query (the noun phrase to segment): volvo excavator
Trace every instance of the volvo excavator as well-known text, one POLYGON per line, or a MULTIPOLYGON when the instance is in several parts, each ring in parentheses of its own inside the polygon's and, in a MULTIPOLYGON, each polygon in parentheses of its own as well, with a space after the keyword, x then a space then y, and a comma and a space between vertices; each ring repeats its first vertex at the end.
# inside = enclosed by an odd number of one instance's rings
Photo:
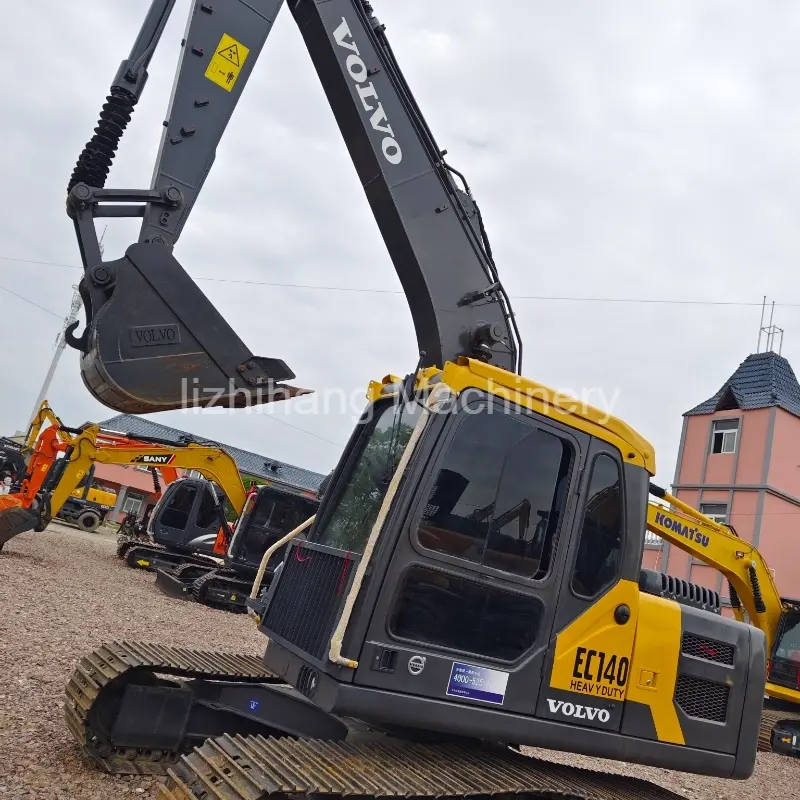
MULTIPOLYGON (((766 637, 760 628, 639 588, 650 481, 657 469, 652 445, 625 423, 522 377, 520 338, 477 204, 463 176, 446 161, 398 65, 385 29, 366 0, 290 0, 289 5, 409 302, 421 357, 405 378, 390 376, 369 385, 367 402, 313 520, 275 543, 287 548, 271 582, 249 604, 267 641, 263 658, 181 649, 164 644, 109 642, 81 659, 67 685, 66 720, 85 753, 105 771, 166 774, 164 800, 245 800, 326 794, 386 797, 652 798, 676 798, 676 794, 646 781, 536 760, 518 751, 528 745, 742 780, 754 770, 766 678, 766 637), (696 643, 730 648, 731 663, 712 664, 696 643), (505 512, 531 510, 522 524, 505 512)), ((217 147, 283 3, 279 0, 192 2, 151 189, 105 189, 110 165, 147 80, 147 68, 174 3, 154 0, 129 56, 119 67, 94 135, 79 158, 68 187, 67 209, 74 223, 84 267, 80 288, 86 311, 85 329, 68 340, 79 350, 83 383, 96 399, 121 412, 146 413, 188 405, 246 405, 291 399, 294 374, 279 357, 256 358, 189 277, 172 252, 213 161, 217 147), (118 260, 103 262, 93 220, 124 215, 143 217, 139 240, 118 260)))

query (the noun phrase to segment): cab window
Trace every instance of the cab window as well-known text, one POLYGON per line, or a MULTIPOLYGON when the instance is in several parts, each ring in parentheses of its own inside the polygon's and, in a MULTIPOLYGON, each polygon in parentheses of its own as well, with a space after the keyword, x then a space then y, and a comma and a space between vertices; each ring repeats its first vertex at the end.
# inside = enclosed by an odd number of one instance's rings
POLYGON ((572 589, 577 595, 588 598, 596 597, 616 581, 620 568, 622 548, 623 504, 620 467, 617 461, 608 454, 602 453, 595 458, 592 467, 578 549, 572 579, 572 589))
POLYGON ((522 414, 509 413, 482 402, 466 410, 447 452, 417 528, 417 541, 425 548, 508 573, 534 579, 543 579, 549 572, 555 539, 563 511, 573 452, 569 442, 536 426, 522 414))

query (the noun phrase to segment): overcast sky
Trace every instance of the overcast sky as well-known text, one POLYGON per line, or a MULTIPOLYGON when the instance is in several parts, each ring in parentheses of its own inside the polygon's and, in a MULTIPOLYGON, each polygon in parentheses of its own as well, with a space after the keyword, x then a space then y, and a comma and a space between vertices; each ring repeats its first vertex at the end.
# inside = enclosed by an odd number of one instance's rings
MULTIPOLYGON (((683 412, 712 394, 756 346, 762 295, 779 301, 775 321, 787 329, 783 353, 800 367, 800 270, 800 5, 783 0, 553 1, 533 0, 373 0, 408 80, 450 163, 466 173, 483 212, 502 280, 513 298, 525 347, 524 374, 540 382, 590 395, 634 426, 656 446, 660 482, 672 481, 683 412), (708 301, 706 305, 526 298, 522 297, 708 301)), ((335 464, 370 379, 411 370, 418 354, 410 314, 347 152, 290 12, 284 7, 246 89, 175 255, 256 354, 284 358, 297 374, 296 384, 320 390, 335 386, 356 404, 311 416, 292 403, 252 412, 166 412, 152 419, 325 473, 335 464), (364 292, 254 285, 234 281, 261 281, 382 291, 364 292)), ((2 313, 0 433, 24 427, 53 353, 53 346, 80 270, 25 261, 78 265, 79 253, 63 199, 74 161, 90 136, 115 70, 136 36, 146 2, 40 0, 16 5, 14 30, 0 51, 3 191, 0 200, 0 285, 56 313, 49 314, 0 289, 2 313)), ((119 150, 107 187, 148 188, 189 3, 180 0, 151 67, 149 83, 119 150)), ((106 419, 116 413, 94 401, 80 382, 77 352, 66 350, 48 397, 67 425, 106 419)), ((105 238, 107 259, 119 258, 138 235, 138 225, 112 220, 105 238)))

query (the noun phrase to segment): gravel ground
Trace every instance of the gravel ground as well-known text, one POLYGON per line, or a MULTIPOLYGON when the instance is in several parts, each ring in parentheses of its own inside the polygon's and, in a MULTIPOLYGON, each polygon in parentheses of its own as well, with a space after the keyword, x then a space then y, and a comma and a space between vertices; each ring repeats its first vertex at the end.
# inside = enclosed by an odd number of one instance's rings
MULTIPOLYGON (((103 775, 82 758, 63 721, 64 686, 77 659, 109 639, 130 639, 253 654, 261 653, 265 641, 245 615, 233 615, 163 596, 155 587, 153 574, 128 569, 114 557, 115 536, 104 534, 89 534, 53 523, 46 532, 25 534, 9 542, 0 556, 0 671, 6 682, 0 685, 0 800, 109 800, 113 798, 155 798, 158 780, 103 775)), ((756 772, 748 781, 726 781, 529 748, 530 754, 584 767, 635 775, 656 782, 692 800, 759 800, 799 796, 800 761, 759 753, 756 772)))

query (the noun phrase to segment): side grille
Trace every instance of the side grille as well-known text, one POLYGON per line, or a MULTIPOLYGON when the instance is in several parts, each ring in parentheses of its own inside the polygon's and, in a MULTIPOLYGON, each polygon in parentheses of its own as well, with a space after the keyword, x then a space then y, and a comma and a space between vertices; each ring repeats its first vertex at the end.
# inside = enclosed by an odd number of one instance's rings
POLYGON ((647 593, 673 600, 679 603, 717 614, 721 614, 721 606, 719 593, 706 587, 669 575, 654 570, 642 569, 640 573, 639 585, 641 590, 647 593))
POLYGON ((307 544, 292 547, 285 560, 280 578, 264 618, 264 627, 271 633, 294 645, 304 652, 318 659, 324 656, 349 585, 349 579, 355 570, 359 557, 339 555, 316 549, 307 544))
POLYGON ((684 713, 692 717, 717 722, 725 722, 726 718, 729 694, 729 687, 691 676, 682 675, 678 677, 675 694, 675 701, 684 713))
POLYGON ((733 666, 734 662, 734 647, 727 643, 723 643, 691 633, 684 632, 682 639, 682 653, 694 657, 721 664, 733 666))

